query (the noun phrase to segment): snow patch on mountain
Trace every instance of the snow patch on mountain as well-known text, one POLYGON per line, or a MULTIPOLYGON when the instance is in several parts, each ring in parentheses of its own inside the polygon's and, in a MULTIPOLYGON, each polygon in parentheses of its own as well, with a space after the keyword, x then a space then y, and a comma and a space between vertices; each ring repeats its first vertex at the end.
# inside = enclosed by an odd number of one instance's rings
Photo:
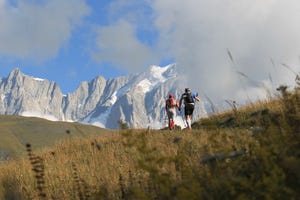
POLYGON ((107 105, 109 105, 104 112, 99 115, 95 117, 94 115, 95 113, 94 111, 89 114, 82 122, 85 123, 91 124, 95 126, 102 127, 100 128, 104 128, 106 127, 105 125, 107 122, 107 120, 111 112, 112 108, 117 101, 120 94, 121 94, 119 91, 115 91, 107 101, 107 105))
POLYGON ((33 77, 34 80, 43 82, 44 81, 46 80, 44 79, 33 77))
POLYGON ((117 91, 115 91, 112 95, 108 101, 109 105, 113 106, 116 102, 118 98, 117 93, 117 91))
POLYGON ((0 97, 2 101, 6 98, 6 95, 3 94, 2 93, 0 97))
POLYGON ((137 86, 138 87, 142 88, 142 91, 145 93, 149 92, 152 88, 153 84, 147 79, 143 79, 145 80, 140 81, 137 86))
POLYGON ((26 117, 35 117, 42 118, 46 119, 50 121, 58 121, 60 120, 55 117, 55 116, 47 114, 43 114, 37 111, 25 111, 23 112, 19 115, 26 117))
POLYGON ((91 118, 92 115, 93 117, 94 112, 89 115, 89 117, 84 120, 86 122, 93 125, 98 126, 102 128, 105 128, 105 125, 107 121, 109 114, 110 116, 111 110, 113 106, 116 102, 118 98, 117 93, 118 93, 116 90, 108 100, 108 105, 111 105, 104 111, 106 112, 101 113, 99 116, 91 118))
POLYGON ((153 65, 155 66, 151 66, 150 69, 150 73, 154 79, 154 80, 158 80, 158 82, 163 82, 167 79, 163 76, 163 73, 167 71, 170 67, 170 65, 165 67, 161 67, 157 66, 153 65))
POLYGON ((102 113, 98 116, 96 117, 92 117, 95 112, 89 113, 91 114, 82 121, 82 122, 87 124, 91 124, 95 126, 102 127, 100 128, 104 128, 106 127, 105 125, 107 121, 109 115, 111 111, 112 107, 110 107, 112 106, 108 107, 106 111, 102 113))
MULTIPOLYGON (((22 73, 22 75, 33 79, 33 80, 40 81, 42 81, 40 82, 47 80, 45 79, 40 78, 36 77, 35 77, 22 73)), ((15 71, 15 73, 21 73, 20 69, 18 68, 17 68, 12 71, 15 71)))
POLYGON ((151 66, 149 72, 150 70, 150 72, 147 77, 149 77, 149 81, 154 85, 156 85, 156 84, 165 82, 168 79, 163 75, 171 66, 170 64, 169 66, 163 67, 155 66, 151 66))
POLYGON ((171 67, 172 67, 171 65, 164 67, 154 65, 152 66, 151 66, 147 72, 143 74, 144 79, 141 80, 137 85, 137 87, 140 87, 144 93, 146 93, 150 91, 156 86, 159 84, 163 83, 168 80, 163 74, 171 67))

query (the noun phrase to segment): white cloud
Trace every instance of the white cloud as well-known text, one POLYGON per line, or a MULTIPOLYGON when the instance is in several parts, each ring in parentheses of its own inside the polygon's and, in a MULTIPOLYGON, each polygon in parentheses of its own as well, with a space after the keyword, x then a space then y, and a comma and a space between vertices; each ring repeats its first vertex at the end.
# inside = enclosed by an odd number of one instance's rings
POLYGON ((130 72, 135 72, 148 65, 157 64, 160 60, 173 57, 182 70, 182 74, 187 74, 189 82, 187 86, 197 90, 202 96, 207 95, 212 99, 218 101, 225 99, 235 99, 243 100, 240 91, 260 91, 259 97, 266 96, 261 94, 264 89, 259 89, 263 84, 263 82, 271 77, 273 81, 273 88, 281 84, 294 84, 294 74, 288 69, 282 66, 281 62, 287 64, 295 71, 300 72, 300 66, 298 58, 300 52, 300 24, 297 19, 300 19, 300 1, 296 0, 285 1, 277 0, 243 0, 239 1, 233 0, 174 0, 134 1, 115 0, 110 5, 110 25, 99 29, 97 41, 98 52, 94 56, 100 61, 107 61, 130 72), (138 31, 147 31, 146 25, 149 31, 157 30, 159 36, 154 45, 146 45, 138 36, 138 31), (233 55, 234 63, 230 60, 227 50, 233 55), (148 12, 148 7, 152 7, 152 13, 148 12), (275 65, 271 63, 272 58, 275 65))
POLYGON ((60 48, 67 43, 71 36, 71 33, 75 26, 78 25, 83 17, 89 13, 89 9, 84 0, 75 0, 71 1, 67 0, 57 0, 41 1, 37 3, 38 1, 18 1, 13 5, 10 4, 8 0, 0 0, 0 56, 10 56, 8 57, 36 60, 40 61, 46 59, 56 56, 60 48))
POLYGON ((270 81, 264 80, 263 82, 262 80, 262 85, 255 86, 246 88, 244 89, 242 88, 235 91, 234 96, 241 102, 249 103, 261 100, 265 100, 274 97, 274 90, 272 87, 272 83, 271 85, 270 81))
POLYGON ((155 53, 151 48, 141 42, 136 36, 136 31, 135 26, 128 22, 124 20, 120 20, 114 24, 107 26, 99 28, 98 33, 96 44, 97 44, 97 51, 94 55, 94 58, 101 62, 109 62, 113 64, 130 72, 138 72, 142 68, 147 66, 158 60, 155 53))
POLYGON ((240 1, 232 0, 189 0, 185 1, 177 0, 155 0, 152 5, 157 17, 156 20, 156 26, 160 32, 160 43, 167 47, 178 63, 189 78, 190 87, 199 91, 202 96, 205 92, 211 99, 220 100, 228 98, 241 98, 238 91, 246 89, 250 91, 264 80, 268 79, 270 73, 276 84, 282 83, 293 84, 294 74, 279 64, 285 62, 294 70, 299 72, 300 68, 298 60, 298 56, 300 53, 300 24, 298 19, 300 19, 300 1, 296 0, 285 1, 277 0, 244 0, 240 1), (227 53, 227 49, 229 49, 236 63, 232 64, 227 53), (237 71, 242 72, 249 77, 244 77, 237 73, 237 71), (271 58, 275 61, 276 66, 272 67, 271 58))

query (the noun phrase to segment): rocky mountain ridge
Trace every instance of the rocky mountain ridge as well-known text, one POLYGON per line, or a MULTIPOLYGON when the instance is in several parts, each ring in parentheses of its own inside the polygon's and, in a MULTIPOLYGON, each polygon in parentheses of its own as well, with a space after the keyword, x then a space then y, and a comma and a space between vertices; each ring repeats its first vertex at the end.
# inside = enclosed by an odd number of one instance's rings
MULTIPOLYGON (((64 121, 73 121, 96 125, 101 127, 114 129, 119 127, 118 121, 121 120, 133 128, 144 128, 150 126, 153 128, 161 128, 166 126, 166 116, 164 106, 166 97, 170 93, 174 93, 178 98, 184 87, 184 82, 177 72, 175 63, 164 67, 151 66, 141 73, 109 79, 106 80, 103 76, 98 76, 89 82, 83 81, 75 91, 67 94, 63 94, 58 84, 49 80, 37 78, 23 74, 18 68, 14 69, 6 78, 0 78, 0 114, 8 114, 26 116, 32 116, 44 118, 51 120, 64 121)), ((199 118, 206 115, 203 103, 199 103, 196 107, 194 118, 199 118)), ((178 113, 177 123, 184 126, 181 116, 178 113)))

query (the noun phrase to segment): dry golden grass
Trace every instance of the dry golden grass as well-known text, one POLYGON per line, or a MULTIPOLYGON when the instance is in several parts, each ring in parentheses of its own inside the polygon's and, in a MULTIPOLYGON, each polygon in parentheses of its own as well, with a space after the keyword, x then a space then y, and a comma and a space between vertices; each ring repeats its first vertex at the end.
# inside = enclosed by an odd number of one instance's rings
MULTIPOLYGON (((63 142, 59 145, 41 152, 35 152, 35 155, 39 155, 44 161, 45 169, 45 192, 48 198, 59 199, 76 199, 79 195, 78 187, 75 186, 74 175, 74 164, 76 167, 77 182, 80 181, 80 185, 86 185, 86 189, 90 194, 96 194, 99 190, 101 186, 104 186, 112 199, 120 197, 114 197, 116 189, 120 187, 120 174, 127 186, 134 178, 140 181, 146 180, 148 173, 137 164, 142 161, 148 167, 152 167, 160 166, 161 173, 167 173, 175 179, 178 173, 175 168, 173 159, 180 154, 187 154, 185 162, 201 167, 200 162, 202 157, 223 151, 231 152, 234 149, 248 148, 243 144, 255 143, 249 132, 239 133, 244 137, 237 137, 235 132, 221 131, 217 133, 209 131, 194 130, 190 132, 177 132, 146 130, 135 131, 129 130, 128 131, 116 132, 108 136, 86 138, 84 139, 75 139, 63 142)), ((27 158, 10 163, 1 169, 0 176, 0 180, 13 180, 11 187, 15 188, 13 191, 21 194, 27 198, 32 199, 38 199, 39 196, 32 166, 27 158)), ((7 184, 2 190, 2 195, 7 195, 9 189, 7 184)))

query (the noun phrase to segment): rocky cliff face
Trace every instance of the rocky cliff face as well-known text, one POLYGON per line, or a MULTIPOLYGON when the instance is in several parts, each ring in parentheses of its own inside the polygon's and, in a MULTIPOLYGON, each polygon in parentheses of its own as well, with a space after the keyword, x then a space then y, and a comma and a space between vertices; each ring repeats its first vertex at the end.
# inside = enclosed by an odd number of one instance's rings
MULTIPOLYGON (((183 90, 184 86, 180 76, 176 73, 176 64, 164 67, 152 66, 144 72, 138 74, 120 77, 107 80, 100 75, 89 82, 82 82, 78 88, 72 93, 63 95, 57 83, 42 79, 32 77, 21 73, 19 69, 14 70, 5 78, 0 79, 0 114, 10 114, 41 117, 52 120, 69 121, 76 121, 113 129, 119 127, 118 121, 122 120, 128 124, 131 128, 144 128, 150 126, 153 128, 163 128, 166 124, 166 118, 164 106, 167 95, 171 92, 175 94, 178 98, 183 90)), ((195 111, 194 118, 198 118, 206 115, 203 103, 198 103, 195 111)), ((180 113, 177 119, 177 123, 183 125, 180 113)))
POLYGON ((52 82, 23 75, 18 68, 11 72, 7 78, 1 79, 0 86, 0 114, 15 114, 19 115, 33 113, 39 113, 45 116, 53 116, 62 121, 64 116, 62 108, 63 96, 59 87, 55 82, 52 82))

